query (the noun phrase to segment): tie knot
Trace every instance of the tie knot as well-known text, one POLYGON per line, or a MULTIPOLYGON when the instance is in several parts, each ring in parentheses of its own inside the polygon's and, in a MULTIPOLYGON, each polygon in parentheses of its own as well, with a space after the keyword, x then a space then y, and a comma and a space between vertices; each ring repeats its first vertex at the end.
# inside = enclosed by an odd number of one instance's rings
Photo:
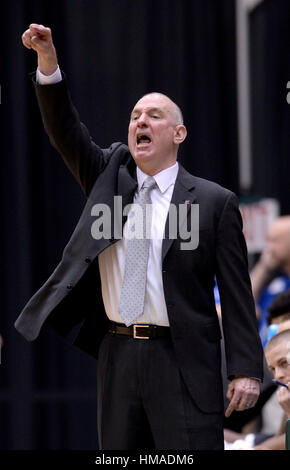
POLYGON ((156 184, 156 182, 154 178, 150 176, 148 176, 143 183, 142 188, 147 190, 148 191, 149 189, 153 189, 153 188, 156 184))

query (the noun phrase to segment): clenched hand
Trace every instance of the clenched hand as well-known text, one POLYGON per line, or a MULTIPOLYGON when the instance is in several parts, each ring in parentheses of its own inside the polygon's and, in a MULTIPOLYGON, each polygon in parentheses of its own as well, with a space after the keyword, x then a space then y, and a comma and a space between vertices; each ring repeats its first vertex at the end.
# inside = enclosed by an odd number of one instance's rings
POLYGON ((35 24, 31 24, 27 30, 23 33, 22 38, 23 45, 28 49, 32 49, 37 52, 38 58, 38 65, 39 69, 43 74, 48 75, 52 74, 57 68, 58 64, 56 52, 53 42, 52 38, 51 29, 42 25, 35 24))

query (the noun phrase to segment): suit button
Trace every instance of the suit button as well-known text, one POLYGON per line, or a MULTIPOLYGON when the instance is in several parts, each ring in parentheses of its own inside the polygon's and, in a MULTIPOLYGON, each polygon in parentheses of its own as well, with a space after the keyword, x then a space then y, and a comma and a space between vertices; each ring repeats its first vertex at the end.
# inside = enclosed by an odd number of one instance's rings
POLYGON ((88 257, 86 258, 85 259, 85 263, 89 264, 91 261, 92 260, 88 257))
POLYGON ((68 284, 67 287, 68 291, 69 290, 73 288, 73 285, 72 284, 68 284))

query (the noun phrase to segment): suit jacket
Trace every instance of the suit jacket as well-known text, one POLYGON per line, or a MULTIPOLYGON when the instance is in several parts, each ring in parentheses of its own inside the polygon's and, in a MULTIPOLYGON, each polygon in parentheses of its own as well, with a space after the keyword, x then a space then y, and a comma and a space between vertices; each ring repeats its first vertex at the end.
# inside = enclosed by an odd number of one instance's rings
MULTIPOLYGON (((212 182, 191 175, 180 165, 172 197, 171 203, 177 205, 189 200, 191 204, 199 204, 199 246, 194 250, 180 250, 180 243, 185 242, 179 236, 175 239, 165 238, 162 247, 162 271, 164 291, 174 348, 183 378, 196 404, 206 413, 221 412, 223 408, 220 344, 221 334, 215 306, 213 291, 216 276, 220 292, 227 363, 228 376, 240 375, 263 378, 262 349, 257 329, 255 309, 248 272, 246 244, 242 233, 242 223, 236 196, 228 190, 212 182)), ((94 219, 91 214, 92 207, 97 203, 106 203, 113 211, 115 194, 122 196, 123 207, 132 201, 137 186, 136 166, 127 146, 121 143, 114 143, 110 148, 102 149, 93 142, 86 128, 80 121, 77 112, 73 106, 65 79, 54 85, 35 86, 44 125, 51 142, 59 152, 87 195, 87 202, 79 221, 63 253, 61 261, 47 281, 29 301, 14 324, 17 329, 27 340, 34 340, 38 335, 43 324, 48 324, 65 338, 76 325, 81 325, 73 344, 97 358, 100 341, 107 330, 107 320, 102 299, 97 255, 117 240, 112 238, 96 240, 91 236, 91 229, 94 219)))

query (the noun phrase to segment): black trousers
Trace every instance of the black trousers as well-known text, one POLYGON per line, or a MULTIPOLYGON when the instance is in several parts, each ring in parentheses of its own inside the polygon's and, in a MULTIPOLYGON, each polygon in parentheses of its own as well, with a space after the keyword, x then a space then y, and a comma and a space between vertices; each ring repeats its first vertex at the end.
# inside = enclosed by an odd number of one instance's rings
POLYGON ((207 414, 202 412, 194 402, 186 387, 177 364, 172 342, 170 337, 145 340, 135 339, 121 335, 112 335, 108 333, 103 340, 100 348, 98 364, 98 429, 99 449, 105 450, 222 450, 224 445, 223 434, 223 414, 207 414))

